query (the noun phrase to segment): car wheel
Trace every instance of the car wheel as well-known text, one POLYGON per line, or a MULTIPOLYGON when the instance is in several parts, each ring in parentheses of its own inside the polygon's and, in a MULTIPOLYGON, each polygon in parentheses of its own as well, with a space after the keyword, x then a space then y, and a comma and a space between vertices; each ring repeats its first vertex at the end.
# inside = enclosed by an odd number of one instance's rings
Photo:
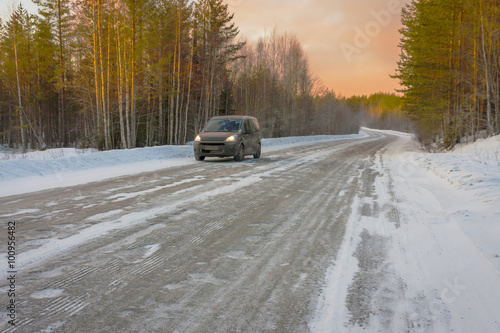
POLYGON ((234 157, 234 158, 236 162, 240 162, 244 160, 245 155, 244 152, 244 148, 243 144, 240 144, 237 154, 234 157))
POLYGON ((259 159, 261 156, 261 144, 259 144, 257 150, 253 155, 253 156, 255 159, 259 159))
POLYGON ((205 156, 200 156, 196 154, 195 155, 195 159, 198 161, 203 161, 205 160, 205 156))

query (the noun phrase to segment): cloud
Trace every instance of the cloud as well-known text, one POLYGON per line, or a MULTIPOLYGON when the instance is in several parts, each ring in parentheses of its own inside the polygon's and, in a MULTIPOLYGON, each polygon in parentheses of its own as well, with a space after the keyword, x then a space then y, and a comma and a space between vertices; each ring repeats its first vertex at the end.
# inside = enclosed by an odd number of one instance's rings
POLYGON ((234 19, 241 32, 250 42, 256 40, 266 32, 270 33, 276 26, 279 32, 290 32, 295 34, 307 52, 313 73, 321 78, 325 86, 345 95, 374 93, 380 91, 393 92, 398 86, 398 82, 388 76, 395 72, 399 51, 397 46, 399 42, 400 10, 407 0, 238 0, 226 0, 235 14, 234 19))

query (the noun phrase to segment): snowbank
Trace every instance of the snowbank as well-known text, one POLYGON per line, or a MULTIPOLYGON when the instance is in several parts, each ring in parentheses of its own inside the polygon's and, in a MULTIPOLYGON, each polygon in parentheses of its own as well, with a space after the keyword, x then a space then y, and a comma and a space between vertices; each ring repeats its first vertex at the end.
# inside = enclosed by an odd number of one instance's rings
POLYGON ((500 203, 500 136, 496 136, 487 139, 483 139, 468 145, 458 145, 452 152, 430 154, 422 153, 415 153, 411 157, 417 164, 424 167, 439 177, 450 183, 454 188, 471 192, 476 197, 485 202, 493 202, 500 203))
POLYGON ((409 153, 408 157, 417 167, 424 168, 431 175, 435 175, 451 185, 450 191, 444 191, 436 185, 430 186, 431 191, 435 194, 441 205, 458 224, 471 241, 490 263, 500 272, 500 163, 500 135, 486 139, 479 140, 475 143, 467 145, 459 145, 452 152, 431 154, 425 153, 409 153))

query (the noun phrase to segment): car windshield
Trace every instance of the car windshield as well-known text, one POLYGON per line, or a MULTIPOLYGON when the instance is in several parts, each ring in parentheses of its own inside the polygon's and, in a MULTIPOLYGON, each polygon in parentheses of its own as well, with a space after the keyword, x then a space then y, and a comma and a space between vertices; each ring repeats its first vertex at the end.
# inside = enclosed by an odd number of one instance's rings
POLYGON ((211 119, 207 124, 204 129, 205 132, 237 132, 241 129, 242 121, 242 120, 237 119, 233 120, 225 119, 211 119))

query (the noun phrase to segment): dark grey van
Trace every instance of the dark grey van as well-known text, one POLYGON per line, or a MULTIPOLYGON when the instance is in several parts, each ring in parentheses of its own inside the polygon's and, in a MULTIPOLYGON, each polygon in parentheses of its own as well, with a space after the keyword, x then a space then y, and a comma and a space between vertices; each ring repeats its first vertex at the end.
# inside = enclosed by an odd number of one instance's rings
POLYGON ((261 152, 261 133, 259 124, 256 118, 248 116, 220 116, 211 118, 206 125, 201 133, 195 138, 194 145, 194 153, 196 160, 202 161, 207 157, 234 157, 235 161, 242 161, 246 155, 253 155, 254 158, 260 158, 261 152))

